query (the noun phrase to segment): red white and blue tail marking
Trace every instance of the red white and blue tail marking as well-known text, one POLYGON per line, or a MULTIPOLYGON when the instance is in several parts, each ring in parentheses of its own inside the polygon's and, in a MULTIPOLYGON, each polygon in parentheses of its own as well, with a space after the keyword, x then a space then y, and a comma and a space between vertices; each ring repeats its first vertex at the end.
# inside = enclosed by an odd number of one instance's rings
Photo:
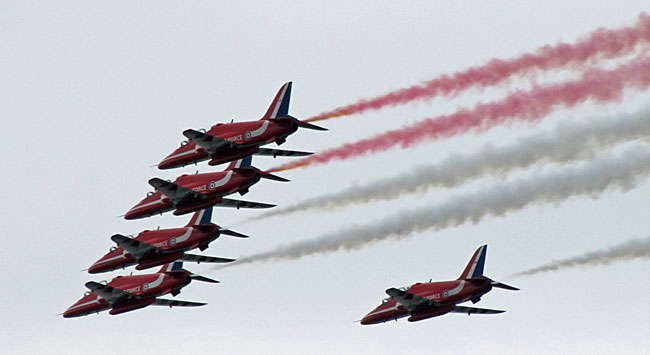
POLYGON ((287 82, 281 87, 266 112, 262 119, 276 118, 288 116, 289 105, 290 101, 292 82, 287 82))
POLYGON ((209 224, 211 223, 212 211, 213 207, 209 207, 209 208, 195 212, 186 227, 190 227, 196 225, 205 224, 209 224))
POLYGON ((179 270, 182 270, 183 266, 183 262, 177 262, 174 262, 163 265, 159 271, 157 272, 162 273, 166 273, 179 270))
POLYGON ((234 161, 229 164, 224 171, 231 170, 237 168, 243 168, 250 167, 252 164, 252 156, 248 156, 248 157, 234 161))
POLYGON ((477 249, 465 269, 461 275, 458 279, 461 280, 469 279, 475 277, 483 276, 485 260, 486 259, 487 245, 483 245, 477 249))

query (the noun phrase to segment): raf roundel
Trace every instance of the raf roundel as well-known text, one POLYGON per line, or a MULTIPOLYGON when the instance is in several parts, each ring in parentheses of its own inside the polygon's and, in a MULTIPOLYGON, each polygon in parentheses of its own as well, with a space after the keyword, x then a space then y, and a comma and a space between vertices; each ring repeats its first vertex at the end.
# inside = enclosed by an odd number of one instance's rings
POLYGON ((171 246, 175 246, 176 242, 177 242, 175 237, 174 237, 170 239, 170 244, 171 246))
POLYGON ((214 190, 216 187, 216 182, 212 181, 211 183, 210 181, 209 188, 210 190, 214 190))
POLYGON ((245 140, 248 141, 252 138, 252 135, 250 131, 247 131, 245 134, 245 140))
POLYGON ((143 286, 143 290, 144 292, 148 291, 149 287, 148 283, 144 283, 143 286))

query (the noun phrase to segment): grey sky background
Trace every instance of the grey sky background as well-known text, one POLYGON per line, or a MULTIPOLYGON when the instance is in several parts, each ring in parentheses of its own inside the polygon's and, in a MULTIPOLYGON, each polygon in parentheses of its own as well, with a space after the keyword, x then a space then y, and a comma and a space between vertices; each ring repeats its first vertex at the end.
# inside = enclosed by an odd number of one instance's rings
MULTIPOLYGON (((649 348, 650 276, 647 260, 510 278, 511 274, 648 235, 650 224, 650 185, 647 178, 630 190, 611 189, 596 195, 572 197, 563 202, 530 206, 521 210, 446 229, 420 232, 400 241, 385 241, 360 250, 213 270, 210 265, 186 263, 186 269, 223 281, 218 285, 192 283, 176 298, 209 303, 200 310, 152 307, 118 316, 102 314, 70 320, 57 316, 85 293, 84 283, 130 273, 132 269, 98 276, 81 272, 113 246, 109 235, 185 225, 190 217, 161 216, 131 222, 118 218, 150 190, 147 180, 155 176, 171 180, 180 174, 218 170, 205 164, 166 172, 150 168, 181 143, 183 129, 207 127, 218 122, 259 119, 283 82, 294 81, 290 113, 301 118, 482 63, 492 58, 506 59, 561 40, 571 42, 599 27, 616 28, 636 22, 639 12, 650 12, 648 1, 442 2, 362 2, 246 1, 225 4, 209 2, 0 2, 0 115, 4 128, 0 134, 4 207, 1 218, 4 284, 0 298, 0 351, 4 353, 172 353, 202 351, 243 354, 422 353, 644 353, 649 348), (519 293, 493 290, 477 306, 508 310, 499 316, 450 315, 417 323, 402 321, 367 327, 354 323, 381 301, 387 288, 458 277, 474 250, 481 244, 489 244, 485 275, 523 289, 519 293)), ((292 180, 289 184, 262 180, 244 199, 287 206, 302 200, 400 174, 423 162, 435 163, 455 153, 469 153, 487 143, 506 144, 533 133, 550 132, 560 123, 636 112, 648 104, 649 92, 628 92, 620 102, 607 105, 582 104, 573 109, 556 111, 538 124, 497 127, 481 135, 471 134, 367 157, 277 173, 292 180)), ((222 237, 203 254, 238 258, 265 252, 277 246, 383 220, 403 210, 436 205, 452 196, 478 191, 503 181, 516 180, 562 169, 562 164, 544 164, 497 177, 487 176, 452 189, 436 188, 420 194, 332 211, 315 211, 247 222, 261 211, 216 209, 213 222, 252 236, 249 240, 222 237)), ((453 99, 437 99, 321 122, 330 132, 299 130, 281 148, 319 151, 420 120, 503 97, 506 93, 531 86, 531 78, 516 78, 509 85, 483 91, 473 90, 453 99)), ((554 82, 578 76, 576 71, 541 73, 537 82, 554 82)), ((287 160, 254 157, 254 165, 266 170, 287 160)), ((613 67, 622 60, 604 62, 602 67, 613 67)), ((618 145, 605 152, 623 151, 618 145)))

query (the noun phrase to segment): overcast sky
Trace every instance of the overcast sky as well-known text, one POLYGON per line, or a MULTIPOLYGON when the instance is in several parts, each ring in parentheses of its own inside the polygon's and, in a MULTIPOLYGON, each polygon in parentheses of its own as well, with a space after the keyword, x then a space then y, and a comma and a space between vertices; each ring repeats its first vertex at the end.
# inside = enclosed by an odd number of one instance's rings
MULTIPOLYGON (((4 282, 0 303, 0 353, 179 353, 195 351, 243 354, 349 354, 502 353, 645 353, 650 347, 650 271, 647 259, 593 267, 573 268, 515 278, 513 273, 650 235, 650 183, 646 176, 633 185, 531 206, 457 226, 417 231, 400 241, 386 240, 361 249, 281 261, 248 264, 215 270, 210 265, 186 263, 186 269, 220 280, 222 284, 193 283, 183 290, 178 299, 209 303, 198 309, 151 307, 117 316, 102 314, 67 320, 58 315, 83 295, 85 282, 129 274, 133 269, 102 275, 81 273, 113 246, 109 236, 185 225, 190 217, 159 216, 132 222, 117 218, 146 195, 150 177, 172 179, 181 174, 219 170, 206 164, 166 172, 151 168, 180 144, 183 129, 207 127, 219 122, 253 120, 262 116, 276 91, 285 81, 294 81, 290 114, 302 118, 483 63, 492 58, 507 59, 557 41, 573 42, 599 27, 616 28, 633 24, 641 12, 650 12, 648 1, 588 1, 336 2, 280 1, 197 2, 155 1, 121 2, 0 2, 0 148, 4 209, 0 217, 4 282), (494 289, 476 306, 508 310, 505 314, 490 316, 453 314, 416 323, 401 321, 372 326, 353 323, 379 304, 386 288, 406 286, 419 281, 456 279, 478 245, 489 244, 485 270, 487 277, 522 288, 520 293, 494 289)), ((505 145, 527 135, 553 131, 558 124, 637 112, 649 102, 650 92, 627 92, 619 102, 602 105, 589 102, 554 112, 536 125, 515 125, 353 159, 277 173, 292 180, 289 184, 265 180, 253 187, 244 199, 287 206, 309 198, 402 174, 420 163, 438 163, 452 154, 471 154, 486 144, 505 145)), ((353 225, 364 226, 386 220, 403 210, 419 211, 511 181, 537 178, 572 166, 553 162, 480 178, 452 188, 437 187, 391 200, 355 205, 336 211, 313 211, 245 222, 262 211, 215 209, 213 222, 252 236, 246 240, 224 237, 211 244, 205 255, 239 258, 271 250, 280 245, 334 234, 353 225)), ((471 90, 453 99, 441 98, 319 122, 328 132, 298 130, 281 148, 317 152, 421 120, 504 97, 508 92, 531 87, 531 79, 516 78, 507 85, 483 91, 471 90)), ((578 77, 576 71, 556 71, 532 77, 542 84, 578 77)), ((265 170, 290 159, 261 157, 252 162, 265 170)), ((627 147, 618 145, 593 154, 617 154, 627 147)), ((627 58, 601 63, 610 69, 627 58)))

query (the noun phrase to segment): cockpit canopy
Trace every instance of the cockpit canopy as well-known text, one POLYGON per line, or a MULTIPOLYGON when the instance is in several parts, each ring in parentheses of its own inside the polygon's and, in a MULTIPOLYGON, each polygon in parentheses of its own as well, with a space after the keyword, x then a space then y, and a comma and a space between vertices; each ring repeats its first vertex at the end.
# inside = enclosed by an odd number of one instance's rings
MULTIPOLYGON (((393 298, 391 297, 387 297, 382 300, 382 304, 384 304, 388 302, 393 298)), ((413 286, 408 286, 410 287, 400 287, 399 290, 403 291, 407 291, 413 286)))

